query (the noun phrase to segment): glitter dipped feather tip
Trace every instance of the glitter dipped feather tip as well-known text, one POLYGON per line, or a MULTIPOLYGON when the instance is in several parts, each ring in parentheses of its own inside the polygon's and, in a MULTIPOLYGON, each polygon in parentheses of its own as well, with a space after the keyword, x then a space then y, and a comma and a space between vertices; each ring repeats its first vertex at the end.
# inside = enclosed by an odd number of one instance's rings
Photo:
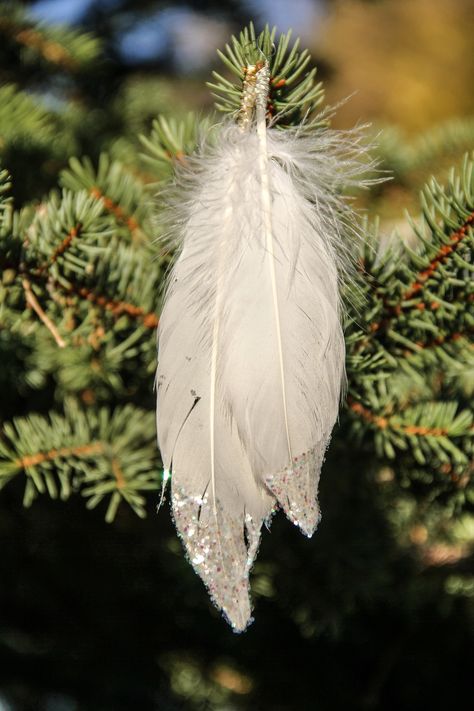
POLYGON ((340 185, 358 182, 363 154, 359 135, 303 126, 281 130, 268 124, 267 108, 270 77, 267 60, 247 67, 238 122, 224 122, 179 169, 175 180, 179 198, 174 200, 172 233, 180 252, 171 274, 160 319, 157 382, 157 425, 164 470, 171 472, 171 497, 174 519, 192 565, 206 585, 211 597, 236 632, 244 630, 251 620, 249 572, 257 552, 262 525, 278 507, 309 537, 319 522, 317 491, 321 467, 338 411, 344 376, 345 347, 341 322, 340 286, 351 265, 346 235, 358 236, 350 210, 339 194, 340 185))

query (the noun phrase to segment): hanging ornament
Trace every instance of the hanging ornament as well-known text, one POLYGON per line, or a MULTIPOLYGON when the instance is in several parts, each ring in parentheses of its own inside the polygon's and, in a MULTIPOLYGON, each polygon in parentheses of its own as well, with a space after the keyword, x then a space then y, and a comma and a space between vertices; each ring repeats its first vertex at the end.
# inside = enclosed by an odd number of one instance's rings
MULTIPOLYGON (((332 131, 319 120, 282 128, 282 119, 295 116, 295 107, 302 110, 305 94, 314 102, 321 91, 310 75, 299 86, 299 101, 281 101, 277 114, 271 91, 286 84, 285 78, 272 78, 275 68, 284 69, 288 35, 272 53, 273 36, 267 30, 256 40, 251 28, 246 44, 235 40, 233 58, 244 65, 239 108, 232 119, 224 121, 177 170, 171 232, 180 250, 170 277, 160 321, 157 381, 157 416, 158 438, 166 477, 171 476, 171 498, 174 520, 192 564, 235 631, 243 631, 251 620, 248 575, 258 550, 261 527, 279 507, 305 535, 312 536, 320 518, 317 493, 321 468, 338 411, 344 379, 345 346, 341 321, 341 284, 349 272, 357 225, 340 191, 342 186, 356 183, 365 151, 357 134, 332 131)), ((306 57, 292 50, 285 66, 305 65, 306 57)))

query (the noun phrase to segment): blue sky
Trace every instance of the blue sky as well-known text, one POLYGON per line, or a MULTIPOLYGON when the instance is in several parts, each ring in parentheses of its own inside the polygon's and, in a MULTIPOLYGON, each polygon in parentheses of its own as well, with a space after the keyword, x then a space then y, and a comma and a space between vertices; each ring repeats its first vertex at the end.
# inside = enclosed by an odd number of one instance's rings
MULTIPOLYGON (((228 28, 223 19, 214 19, 208 14, 198 14, 184 4, 160 8, 143 19, 131 18, 131 24, 123 31, 118 41, 118 49, 124 60, 131 64, 147 62, 168 55, 177 67, 183 71, 197 70, 206 65, 215 51, 215 46, 228 35, 228 28)), ((282 33, 291 27, 304 40, 313 37, 324 14, 325 0, 242 0, 242 6, 260 24, 267 22, 271 25, 276 24, 282 33)), ((120 5, 120 0, 38 0, 32 7, 33 14, 38 18, 50 23, 79 24, 87 12, 95 5, 113 12, 114 8, 120 5)))

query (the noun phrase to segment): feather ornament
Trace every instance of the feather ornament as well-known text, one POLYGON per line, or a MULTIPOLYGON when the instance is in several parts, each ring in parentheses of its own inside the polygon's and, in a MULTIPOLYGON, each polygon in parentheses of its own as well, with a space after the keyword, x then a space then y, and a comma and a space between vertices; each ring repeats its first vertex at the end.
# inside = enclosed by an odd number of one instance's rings
POLYGON ((307 536, 313 535, 320 517, 317 495, 321 467, 337 415, 344 378, 345 345, 341 321, 341 284, 352 267, 347 237, 357 238, 351 211, 338 192, 342 184, 357 183, 365 150, 360 144, 360 135, 304 126, 280 130, 268 124, 267 105, 270 78, 267 60, 247 66, 238 123, 225 123, 180 167, 176 179, 178 200, 174 200, 172 232, 180 252, 171 274, 160 319, 157 382, 157 428, 164 469, 171 477, 171 501, 175 523, 192 564, 204 582, 216 606, 221 609, 234 630, 243 631, 250 622, 249 573, 258 549, 261 528, 278 508, 307 536))

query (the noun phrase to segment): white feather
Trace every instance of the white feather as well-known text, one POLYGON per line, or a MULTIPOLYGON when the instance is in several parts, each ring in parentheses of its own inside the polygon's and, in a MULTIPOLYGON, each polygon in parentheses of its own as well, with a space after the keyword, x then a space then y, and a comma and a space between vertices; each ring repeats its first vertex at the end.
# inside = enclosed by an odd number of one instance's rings
POLYGON ((235 126, 222 126, 211 145, 205 145, 178 176, 180 198, 174 203, 174 235, 182 249, 171 275, 159 326, 159 362, 157 374, 157 418, 159 443, 165 468, 172 471, 172 500, 175 522, 194 566, 206 584, 213 599, 237 631, 244 629, 250 620, 248 574, 258 546, 261 523, 269 517, 277 502, 306 535, 312 535, 318 521, 317 489, 321 465, 337 415, 344 370, 344 340, 341 325, 340 283, 350 266, 347 232, 356 235, 347 206, 336 192, 342 183, 354 182, 364 150, 351 135, 328 131, 268 129, 260 112, 256 129, 245 133, 235 126))

